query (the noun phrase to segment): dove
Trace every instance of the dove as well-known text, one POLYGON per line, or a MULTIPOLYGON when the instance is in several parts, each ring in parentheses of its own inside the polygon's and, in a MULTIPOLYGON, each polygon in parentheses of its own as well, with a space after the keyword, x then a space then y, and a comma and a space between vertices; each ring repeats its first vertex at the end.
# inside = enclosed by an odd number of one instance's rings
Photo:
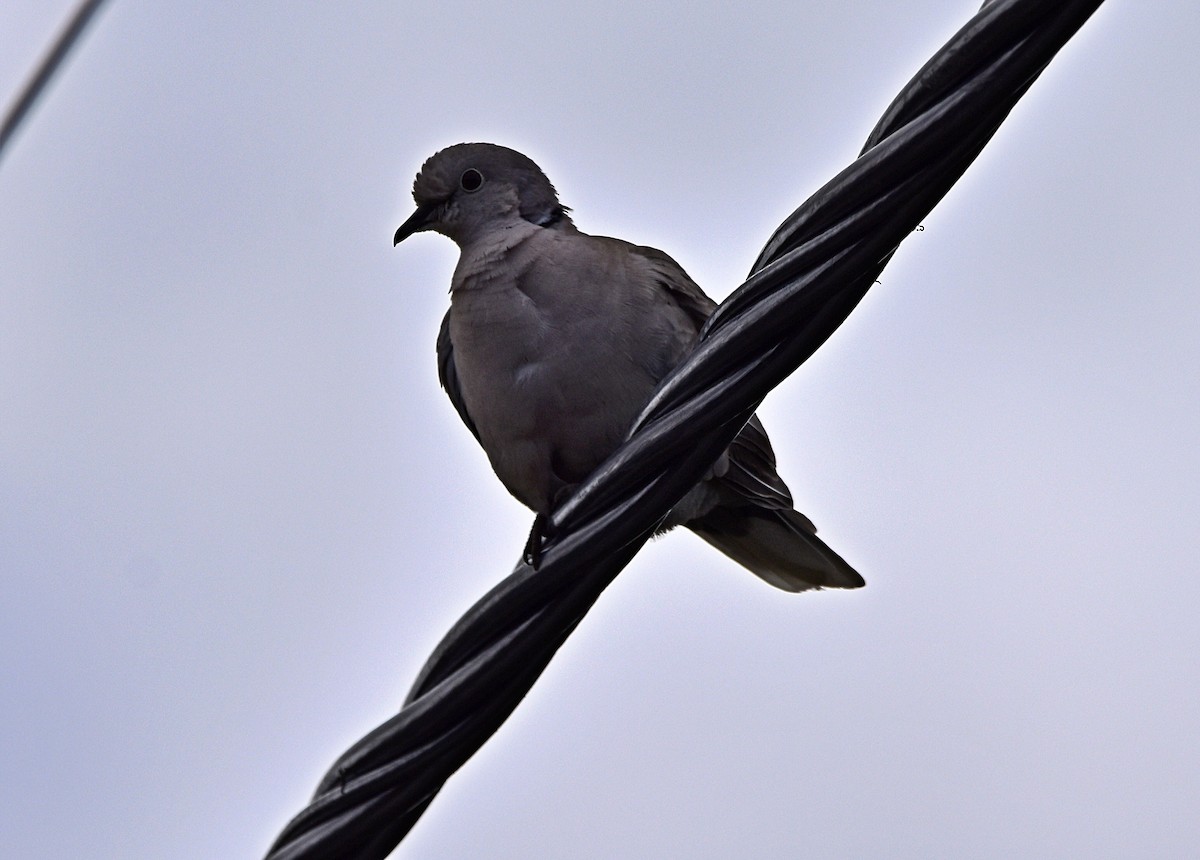
MULTIPOLYGON (((717 306, 673 259, 662 251, 580 231, 548 178, 530 158, 508 147, 485 143, 463 143, 444 148, 425 161, 412 184, 416 210, 395 232, 395 245, 417 232, 434 231, 454 241, 461 252, 450 282, 450 304, 437 339, 438 378, 462 420, 481 445, 495 473, 511 494, 538 515, 531 543, 536 564, 539 522, 620 445, 661 379, 689 354, 704 323, 717 306)), ((674 506, 660 530, 683 526, 771 585, 793 593, 821 587, 854 588, 865 584, 861 576, 820 539, 811 521, 793 508, 792 494, 777 472, 775 455, 760 420, 752 417, 705 477, 674 506)))

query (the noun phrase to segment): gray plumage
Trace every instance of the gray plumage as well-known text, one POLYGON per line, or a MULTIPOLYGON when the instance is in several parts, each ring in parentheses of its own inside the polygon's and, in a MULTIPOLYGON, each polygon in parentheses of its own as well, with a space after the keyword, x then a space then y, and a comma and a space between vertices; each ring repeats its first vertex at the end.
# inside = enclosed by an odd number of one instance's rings
MULTIPOLYGON (((579 232, 548 179, 531 159, 513 150, 491 144, 471 143, 447 147, 426 161, 413 183, 417 212, 396 231, 396 244, 415 232, 432 229, 454 240, 462 252, 451 281, 451 304, 437 340, 439 378, 460 417, 482 445, 499 479, 517 499, 543 516, 617 448, 661 379, 689 353, 702 325, 716 306, 674 260, 659 250, 579 232)), ((791 592, 817 587, 859 587, 863 578, 816 536, 814 524, 793 509, 791 495, 776 471, 774 453, 757 417, 749 422, 708 474, 671 512, 663 528, 683 525, 771 584, 791 592)))

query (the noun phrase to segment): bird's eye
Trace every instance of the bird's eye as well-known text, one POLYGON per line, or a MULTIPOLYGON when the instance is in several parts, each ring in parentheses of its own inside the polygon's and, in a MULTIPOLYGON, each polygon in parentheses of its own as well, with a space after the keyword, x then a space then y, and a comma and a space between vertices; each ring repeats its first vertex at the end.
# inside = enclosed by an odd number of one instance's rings
POLYGON ((460 176, 460 185, 463 190, 467 192, 474 192, 484 184, 484 176, 476 168, 469 168, 460 176))

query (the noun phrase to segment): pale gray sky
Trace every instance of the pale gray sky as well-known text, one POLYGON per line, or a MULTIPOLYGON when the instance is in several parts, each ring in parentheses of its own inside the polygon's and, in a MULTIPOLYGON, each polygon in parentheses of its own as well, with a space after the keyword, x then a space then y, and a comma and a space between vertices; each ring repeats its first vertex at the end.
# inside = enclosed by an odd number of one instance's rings
MULTIPOLYGON (((168 4, 111 0, 0 164, 0 825, 6 856, 46 858, 259 857, 339 751, 391 714, 439 636, 517 560, 531 516, 506 494, 437 385, 433 347, 456 251, 433 234, 391 248, 416 168, 441 145, 486 139, 524 150, 547 170, 582 229, 663 247, 717 298, 735 288, 776 223, 850 159, 900 85, 976 10, 975 0, 837 4, 544 3, 168 4)), ((761 411, 799 505, 869 582, 861 592, 785 596, 685 533, 657 540, 619 577, 506 726, 448 784, 396 856, 519 858, 1185 857, 1200 854, 1200 635, 1198 631, 1200 228, 1195 52, 1200 15, 1193 3, 1110 0, 1051 65, 961 183, 913 235, 844 328, 761 411)), ((0 93, 10 98, 74 3, 10 0, 0 7, 0 93)))

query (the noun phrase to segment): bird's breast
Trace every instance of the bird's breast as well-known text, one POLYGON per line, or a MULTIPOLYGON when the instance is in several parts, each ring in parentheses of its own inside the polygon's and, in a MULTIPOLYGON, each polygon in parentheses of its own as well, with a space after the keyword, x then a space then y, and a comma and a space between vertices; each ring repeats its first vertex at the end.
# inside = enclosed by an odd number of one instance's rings
POLYGON ((463 398, 480 434, 480 440, 499 477, 516 497, 538 510, 553 500, 530 501, 530 497, 550 496, 562 486, 584 479, 619 443, 656 383, 631 361, 629 344, 615 336, 604 318, 593 313, 537 302, 515 287, 493 289, 455 293, 451 315, 451 335, 463 398))

